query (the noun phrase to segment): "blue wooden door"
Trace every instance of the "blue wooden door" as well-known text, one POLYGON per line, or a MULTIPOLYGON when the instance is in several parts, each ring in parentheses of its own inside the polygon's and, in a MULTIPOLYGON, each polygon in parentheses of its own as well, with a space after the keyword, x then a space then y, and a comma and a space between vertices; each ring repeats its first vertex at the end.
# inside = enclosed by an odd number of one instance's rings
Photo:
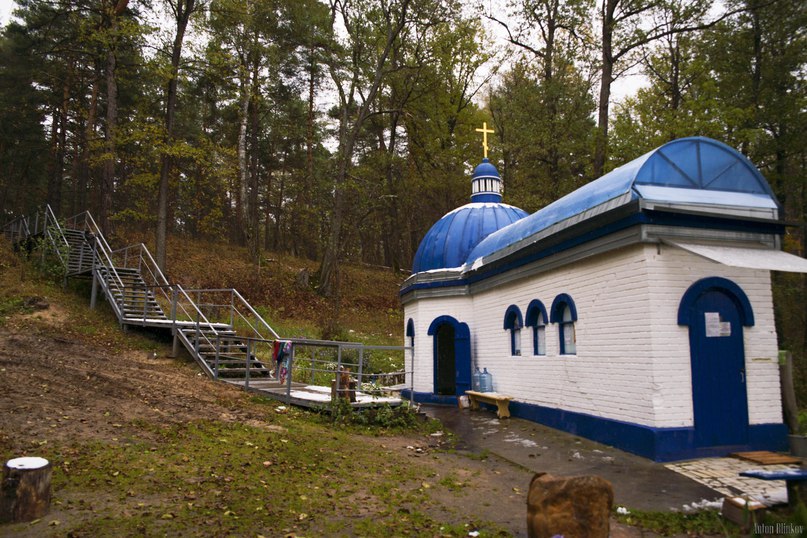
POLYGON ((456 353, 455 358, 456 378, 455 376, 456 386, 456 394, 461 395, 472 388, 471 384, 472 380, 470 344, 470 332, 467 324, 461 323, 456 332, 455 347, 456 353))
POLYGON ((736 445, 746 444, 748 437, 748 418, 743 331, 740 312, 732 297, 722 290, 712 289, 701 294, 695 301, 690 329, 690 339, 695 437, 696 445, 700 447, 736 445))

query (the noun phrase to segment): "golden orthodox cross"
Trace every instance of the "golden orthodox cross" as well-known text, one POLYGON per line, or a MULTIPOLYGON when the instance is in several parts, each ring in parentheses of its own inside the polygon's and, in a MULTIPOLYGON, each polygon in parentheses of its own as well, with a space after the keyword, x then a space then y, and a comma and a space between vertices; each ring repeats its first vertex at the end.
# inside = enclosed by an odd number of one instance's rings
POLYGON ((486 122, 483 122, 483 128, 479 129, 478 127, 475 132, 481 132, 483 135, 483 148, 484 158, 487 158, 488 146, 487 141, 487 137, 488 133, 494 133, 494 129, 488 129, 486 122))

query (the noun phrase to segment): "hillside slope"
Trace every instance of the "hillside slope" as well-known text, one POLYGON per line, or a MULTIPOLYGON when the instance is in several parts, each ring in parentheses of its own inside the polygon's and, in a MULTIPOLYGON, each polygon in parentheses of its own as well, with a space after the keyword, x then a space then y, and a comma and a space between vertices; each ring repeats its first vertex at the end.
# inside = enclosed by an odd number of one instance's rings
POLYGON ((66 290, 46 279, 2 244, 0 248, 0 407, 0 455, 4 460, 25 455, 46 457, 54 465, 51 513, 32 524, 0 525, 0 536, 132 536, 155 535, 216 536, 382 536, 397 535, 464 536, 476 528, 485 536, 523 535, 524 498, 521 493, 529 482, 530 473, 500 460, 472 458, 434 450, 448 437, 415 432, 391 434, 380 429, 365 434, 356 428, 337 425, 317 413, 292 409, 204 377, 189 357, 169 358, 170 339, 147 331, 121 331, 106 304, 90 312, 86 285, 66 290), (491 493, 498 499, 495 507, 485 501, 491 493))
MULTIPOLYGON (((170 282, 178 281, 184 288, 236 288, 253 306, 258 307, 282 336, 322 337, 322 329, 330 324, 328 317, 332 311, 326 299, 314 292, 312 279, 318 267, 317 262, 280 253, 264 252, 261 266, 257 267, 250 262, 245 248, 223 243, 215 243, 172 236, 168 241, 167 258, 167 276, 170 282), (304 286, 299 283, 302 271, 309 275, 309 286, 304 286)), ((399 346, 403 338, 403 321, 398 292, 406 275, 395 274, 390 269, 345 264, 341 281, 342 295, 339 307, 339 319, 342 330, 341 339, 381 342, 399 346)), ((153 251, 152 237, 128 231, 113 239, 113 247, 143 242, 153 251)))

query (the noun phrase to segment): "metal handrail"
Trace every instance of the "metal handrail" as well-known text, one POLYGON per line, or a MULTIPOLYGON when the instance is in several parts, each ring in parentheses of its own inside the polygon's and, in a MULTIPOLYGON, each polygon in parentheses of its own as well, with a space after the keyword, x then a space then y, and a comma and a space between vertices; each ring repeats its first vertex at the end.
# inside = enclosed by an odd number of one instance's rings
POLYGON ((249 309, 250 313, 266 327, 275 339, 279 339, 280 337, 272 328, 254 309, 243 297, 237 290, 233 288, 232 291, 235 297, 236 297, 243 303, 245 307, 249 309))
MULTIPOLYGON (((58 232, 59 237, 64 246, 68 249, 70 248, 69 242, 67 240, 64 234, 64 232, 49 204, 46 204, 45 208, 46 220, 50 219, 51 222, 58 232)), ((47 225, 45 229, 48 229, 47 225)))
POLYGON ((65 247, 69 250, 70 246, 65 237, 62 229, 49 204, 45 204, 44 207, 39 208, 31 214, 20 216, 4 225, 3 229, 9 235, 12 242, 29 238, 41 234, 49 241, 63 267, 67 268, 68 262, 61 247, 65 247), (58 234, 51 233, 52 228, 55 228, 58 234), (31 223, 33 219, 33 230, 31 223))
POLYGON ((4 227, 4 229, 10 229, 10 239, 12 242, 16 242, 18 237, 27 237, 31 236, 28 224, 29 215, 22 215, 7 223, 4 227), (26 234, 19 233, 19 230, 24 228, 26 234))
POLYGON ((273 339, 281 339, 277 333, 236 289, 232 288, 202 288, 185 290, 189 293, 196 294, 201 298, 201 294, 218 293, 229 293, 231 297, 230 304, 214 304, 217 306, 222 306, 230 308, 231 318, 231 325, 234 320, 236 313, 240 319, 242 319, 257 337, 263 339, 267 339, 263 333, 251 323, 249 319, 236 305, 236 298, 244 306, 255 319, 258 325, 261 325, 266 328, 273 339))

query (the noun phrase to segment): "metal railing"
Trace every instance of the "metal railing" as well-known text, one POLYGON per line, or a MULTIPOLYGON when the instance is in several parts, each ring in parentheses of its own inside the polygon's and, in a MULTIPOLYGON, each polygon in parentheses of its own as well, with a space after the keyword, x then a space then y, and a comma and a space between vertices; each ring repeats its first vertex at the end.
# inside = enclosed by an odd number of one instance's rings
POLYGON ((101 230, 88 210, 66 219, 64 227, 91 234, 86 236, 85 240, 91 241, 93 252, 93 275, 102 286, 119 320, 124 320, 123 297, 125 285, 112 260, 112 251, 101 230))
POLYGON ((235 288, 213 288, 211 289, 189 289, 184 291, 190 296, 195 299, 195 303, 198 307, 208 318, 213 320, 217 323, 227 324, 235 329, 243 329, 250 338, 271 341, 281 338, 264 319, 246 300, 235 288))
MULTIPOLYGON (((406 380, 413 384, 414 360, 414 348, 407 346, 366 345, 362 343, 296 338, 281 341, 291 343, 291 351, 283 364, 274 365, 277 369, 285 368, 286 403, 291 403, 291 395, 294 383, 303 383, 309 385, 331 387, 332 395, 339 395, 354 388, 342 386, 342 375, 347 374, 357 382, 355 390, 374 398, 381 398, 406 386, 406 380), (390 352, 401 353, 402 357, 394 358, 389 356, 390 352), (380 361, 372 356, 379 352, 382 356, 380 361)), ((248 389, 250 377, 247 373, 245 384, 248 389)), ((410 400, 414 391, 410 389, 410 400)))
MULTIPOLYGON (((68 264, 70 246, 65 237, 62 229, 50 206, 46 204, 43 208, 37 210, 30 215, 21 216, 4 225, 3 230, 6 237, 13 244, 32 238, 41 236, 49 245, 58 258, 63 267, 67 268, 68 264)), ((45 256, 45 248, 41 253, 45 256)))
POLYGON ((93 300, 94 305, 96 283, 101 286, 119 321, 123 323, 141 320, 144 325, 156 321, 149 316, 155 313, 150 300, 154 300, 164 316, 159 319, 172 328, 176 344, 181 341, 208 374, 217 379, 226 368, 244 372, 244 385, 248 390, 251 378, 273 372, 275 381, 280 381, 280 367, 286 368, 284 380, 286 401, 290 403, 293 383, 304 383, 329 386, 336 396, 349 389, 342 386, 342 376, 349 370, 360 392, 379 397, 393 386, 399 389, 413 382, 414 358, 413 347, 366 345, 362 343, 295 338, 281 341, 291 343, 291 351, 282 363, 275 363, 273 351, 276 342, 282 339, 277 333, 235 288, 185 290, 180 284, 170 284, 144 243, 135 244, 113 251, 90 213, 86 211, 67 219, 62 228, 48 205, 40 211, 13 220, 2 228, 6 237, 15 243, 37 236, 44 237, 58 256, 68 274, 71 246, 63 229, 72 229, 84 232, 84 240, 92 246, 93 300), (135 316, 125 310, 127 297, 143 301, 143 315, 135 316), (136 269, 137 279, 133 285, 121 274, 136 269), (214 355, 212 367, 202 356, 203 349, 214 355))

